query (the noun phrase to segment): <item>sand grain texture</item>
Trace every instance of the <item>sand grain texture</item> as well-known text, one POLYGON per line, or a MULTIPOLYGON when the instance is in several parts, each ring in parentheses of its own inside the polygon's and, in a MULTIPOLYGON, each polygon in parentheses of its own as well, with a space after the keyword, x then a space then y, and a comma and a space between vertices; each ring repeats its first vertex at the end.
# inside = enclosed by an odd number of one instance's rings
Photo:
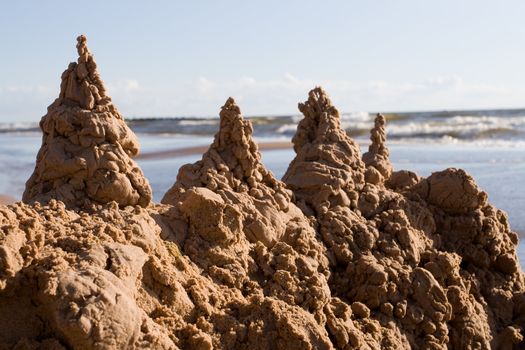
POLYGON ((200 161, 180 167, 173 186, 159 204, 151 203, 151 189, 132 157, 138 153, 138 142, 108 98, 83 37, 78 38, 79 59, 63 75, 60 97, 51 105, 41 124, 44 135, 34 174, 28 182, 22 202, 0 207, 0 349, 448 349, 519 349, 525 323, 524 279, 516 257, 517 235, 511 231, 505 214, 489 204, 488 197, 462 169, 447 169, 423 179, 411 171, 394 171, 388 159, 384 118, 379 114, 372 129, 370 150, 362 156, 358 146, 340 127, 339 113, 323 90, 316 87, 299 107, 304 116, 292 141, 296 155, 281 182, 263 166, 257 145, 252 138, 252 127, 231 97, 220 110, 220 129, 200 161))

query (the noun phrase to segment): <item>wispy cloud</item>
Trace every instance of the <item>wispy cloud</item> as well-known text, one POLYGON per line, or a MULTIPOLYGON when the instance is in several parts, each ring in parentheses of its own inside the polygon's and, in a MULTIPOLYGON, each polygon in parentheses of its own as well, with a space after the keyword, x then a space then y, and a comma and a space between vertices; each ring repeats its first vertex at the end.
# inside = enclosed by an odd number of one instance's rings
POLYGON ((126 93, 140 90, 141 88, 140 83, 135 79, 124 79, 126 80, 122 80, 108 83, 106 87, 108 90, 113 91, 118 93, 122 93, 122 92, 126 93))
POLYGON ((54 88, 47 86, 32 86, 22 85, 16 86, 10 85, 8 86, 0 86, 0 122, 12 122, 20 120, 25 121, 38 121, 40 117, 46 113, 47 106, 53 102, 57 96, 54 88))

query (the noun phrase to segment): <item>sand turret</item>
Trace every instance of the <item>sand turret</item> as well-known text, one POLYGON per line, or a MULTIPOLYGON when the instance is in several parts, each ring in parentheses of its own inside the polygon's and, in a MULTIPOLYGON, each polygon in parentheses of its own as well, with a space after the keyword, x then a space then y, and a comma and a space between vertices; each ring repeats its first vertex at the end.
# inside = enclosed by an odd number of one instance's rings
POLYGON ((304 117, 298 124, 297 131, 292 140, 297 155, 288 168, 283 180, 294 193, 299 201, 308 204, 317 211, 324 211, 337 203, 348 205, 357 199, 356 191, 363 187, 365 166, 362 161, 358 144, 350 138, 340 124, 340 115, 338 111, 332 104, 325 91, 319 86, 309 92, 308 100, 298 106, 304 117), (343 193, 342 188, 347 192, 353 192, 350 199, 343 193))
MULTIPOLYGON (((213 142, 200 161, 182 166, 179 170, 175 184, 168 190, 161 203, 175 205, 183 203, 181 209, 185 216, 189 216, 191 225, 207 225, 206 220, 190 219, 197 214, 192 208, 194 202, 220 203, 234 206, 242 215, 244 235, 252 241, 260 241, 267 245, 273 245, 284 233, 290 215, 294 216, 301 213, 291 202, 291 193, 282 182, 276 179, 271 172, 267 170, 261 162, 261 155, 252 137, 253 129, 250 121, 244 119, 239 108, 231 96, 220 110, 220 125, 213 142), (283 216, 278 212, 288 212, 283 216), (290 212, 290 204, 294 210, 290 212)), ((212 228, 216 229, 217 225, 213 223, 212 228)), ((207 231, 201 227, 200 232, 207 231)))
POLYGON ((292 140, 296 153, 301 153, 301 148, 305 147, 317 150, 317 158, 321 159, 331 165, 340 164, 341 159, 345 165, 349 165, 356 169, 362 170, 362 164, 358 156, 360 154, 358 145, 351 139, 347 136, 345 131, 341 126, 341 120, 339 112, 332 104, 330 99, 324 90, 319 86, 309 92, 307 101, 298 104, 298 107, 304 117, 298 124, 297 131, 292 140), (319 145, 327 145, 328 149, 333 149, 343 153, 340 160, 328 155, 327 152, 319 145))
POLYGON ((77 38, 78 61, 71 63, 62 76, 59 97, 48 108, 48 113, 41 119, 40 126, 44 134, 35 169, 27 183, 23 198, 24 202, 46 202, 54 198, 62 201, 69 207, 82 207, 92 204, 103 204, 115 200, 120 206, 133 205, 147 206, 151 199, 151 189, 141 170, 132 159, 138 152, 139 144, 133 132, 129 129, 109 97, 97 71, 97 66, 86 44, 86 37, 82 35, 77 38))
POLYGON ((83 109, 92 110, 97 105, 107 105, 112 101, 106 94, 106 90, 97 70, 97 66, 93 56, 87 46, 87 38, 82 35, 77 38, 77 46, 78 58, 77 63, 71 63, 66 71, 62 74, 62 79, 60 96, 61 102, 65 104, 78 105, 83 109))
POLYGON ((367 168, 367 173, 365 174, 367 182, 378 183, 379 181, 383 181, 389 178, 392 173, 392 165, 389 159, 389 151, 386 144, 385 117, 381 114, 377 114, 374 122, 374 126, 371 130, 371 143, 367 152, 363 154, 363 160, 367 168))
POLYGON ((256 197, 273 196, 275 191, 286 194, 281 183, 275 179, 271 173, 262 165, 260 153, 252 137, 253 129, 250 122, 243 119, 240 109, 231 96, 222 107, 220 113, 220 127, 209 149, 203 156, 201 161, 183 166, 179 171, 176 184, 167 192, 162 201, 164 203, 172 203, 174 194, 181 188, 189 188, 193 186, 206 187, 213 191, 220 189, 231 189, 237 192, 246 192, 256 197))
POLYGON ((252 138, 253 129, 251 123, 243 119, 240 109, 231 96, 221 108, 220 115, 220 131, 216 135, 214 142, 211 147, 215 152, 219 153, 226 164, 233 173, 236 179, 241 181, 249 179, 256 174, 261 167, 260 160, 260 155, 256 145, 252 138))

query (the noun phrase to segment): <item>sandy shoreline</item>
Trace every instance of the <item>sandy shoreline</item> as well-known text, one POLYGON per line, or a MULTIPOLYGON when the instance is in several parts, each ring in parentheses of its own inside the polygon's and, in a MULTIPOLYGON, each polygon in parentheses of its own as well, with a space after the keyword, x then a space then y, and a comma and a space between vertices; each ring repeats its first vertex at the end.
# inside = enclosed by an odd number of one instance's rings
MULTIPOLYGON (((165 159, 169 158, 187 156, 197 154, 204 154, 208 149, 210 145, 204 145, 202 146, 188 147, 169 150, 142 153, 136 156, 135 159, 140 160, 165 159)), ((268 142, 264 143, 259 143, 258 146, 259 150, 271 150, 292 149, 293 147, 292 142, 268 142)))
POLYGON ((15 203, 18 200, 12 196, 8 195, 0 194, 0 205, 7 205, 15 203))

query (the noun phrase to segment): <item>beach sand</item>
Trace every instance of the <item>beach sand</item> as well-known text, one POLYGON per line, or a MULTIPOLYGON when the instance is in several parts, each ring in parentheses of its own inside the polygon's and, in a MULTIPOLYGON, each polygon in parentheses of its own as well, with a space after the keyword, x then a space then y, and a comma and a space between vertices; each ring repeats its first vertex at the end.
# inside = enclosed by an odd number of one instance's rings
MULTIPOLYGON (((136 156, 135 159, 140 160, 165 159, 177 157, 180 157, 198 154, 202 154, 208 150, 208 146, 198 146, 194 147, 186 147, 169 150, 157 151, 145 153, 141 153, 136 156)), ((264 142, 258 144, 259 150, 263 151, 274 150, 291 149, 293 145, 291 142, 264 142)))
POLYGON ((15 197, 7 195, 4 195, 0 194, 0 205, 7 205, 15 203, 17 200, 15 197))

